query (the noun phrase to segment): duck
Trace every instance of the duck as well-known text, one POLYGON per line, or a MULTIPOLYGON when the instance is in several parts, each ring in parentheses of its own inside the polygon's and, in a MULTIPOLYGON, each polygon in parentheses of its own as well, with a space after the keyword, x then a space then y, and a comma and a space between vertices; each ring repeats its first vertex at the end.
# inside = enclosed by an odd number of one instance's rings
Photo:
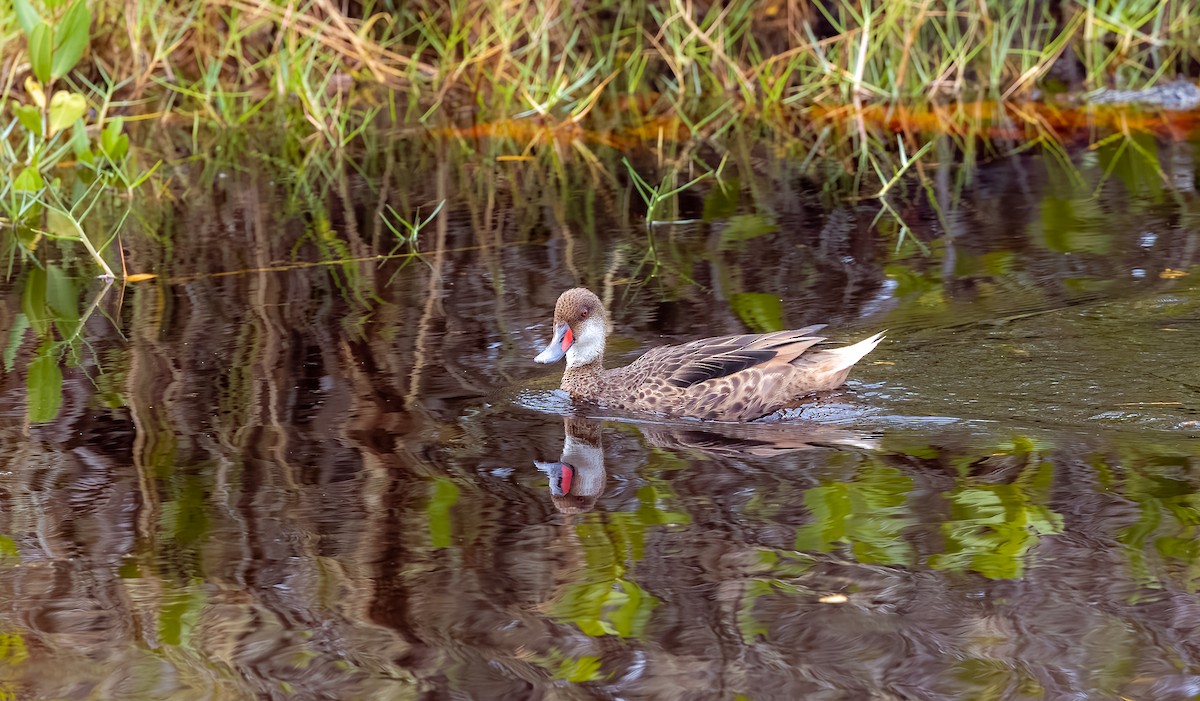
POLYGON ((834 389, 844 383, 852 366, 877 347, 884 338, 883 331, 855 344, 837 348, 813 348, 827 338, 816 335, 825 324, 769 333, 722 336, 651 349, 627 366, 604 369, 605 344, 611 325, 600 298, 582 286, 561 293, 554 308, 552 341, 533 360, 544 365, 567 359, 560 388, 576 400, 616 410, 719 422, 749 422, 798 405, 805 397, 834 389))

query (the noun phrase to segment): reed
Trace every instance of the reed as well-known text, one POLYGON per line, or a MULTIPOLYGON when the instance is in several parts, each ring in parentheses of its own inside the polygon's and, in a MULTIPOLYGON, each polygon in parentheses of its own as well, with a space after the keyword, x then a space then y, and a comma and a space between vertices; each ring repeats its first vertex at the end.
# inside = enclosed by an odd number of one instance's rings
MULTIPOLYGON (((126 199, 153 174, 158 158, 153 147, 129 148, 128 125, 136 119, 191 132, 190 153, 172 154, 166 165, 214 159, 200 134, 247 127, 282 131, 280 150, 260 157, 290 163, 306 179, 328 179, 329 164, 374 139, 377 128, 448 129, 466 124, 548 130, 506 156, 543 139, 554 146, 556 158, 578 157, 616 177, 594 152, 597 144, 662 153, 664 142, 719 145, 736 132, 767 125, 773 134, 793 134, 804 149, 837 150, 831 188, 867 196, 907 172, 923 142, 905 130, 906 152, 894 140, 839 126, 848 140, 830 141, 829 121, 813 120, 816 108, 946 103, 947 98, 987 97, 1007 100, 1065 88, 1144 87, 1194 68, 1200 60, 1200 15, 1187 3, 1150 0, 734 0, 725 4, 692 0, 600 0, 580 4, 555 0, 371 0, 355 6, 324 0, 74 0, 12 0, 14 12, 0 12, 0 165, 8 177, 0 187, 0 217, 23 237, 46 231, 48 211, 76 221, 66 239, 85 230, 79 215, 113 192, 126 199)), ((108 234, 90 246, 99 265, 108 234)))

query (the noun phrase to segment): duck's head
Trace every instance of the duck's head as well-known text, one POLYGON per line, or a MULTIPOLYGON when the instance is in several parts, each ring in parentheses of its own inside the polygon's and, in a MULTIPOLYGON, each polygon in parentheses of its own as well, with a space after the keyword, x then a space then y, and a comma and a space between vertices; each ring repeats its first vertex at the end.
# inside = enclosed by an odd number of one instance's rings
POLYGON ((584 365, 595 361, 603 355, 608 326, 604 309, 600 299, 592 292, 584 288, 574 288, 561 294, 556 304, 554 314, 554 334, 550 343, 534 360, 540 363, 553 363, 566 356, 568 368, 584 365))

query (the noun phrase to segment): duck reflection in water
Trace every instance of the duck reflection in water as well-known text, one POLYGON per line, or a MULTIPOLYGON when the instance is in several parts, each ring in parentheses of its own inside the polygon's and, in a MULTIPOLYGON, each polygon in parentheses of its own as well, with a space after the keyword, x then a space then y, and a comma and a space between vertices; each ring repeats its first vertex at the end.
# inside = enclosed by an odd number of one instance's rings
MULTIPOLYGON (((878 448, 876 439, 868 434, 821 426, 784 423, 752 425, 706 425, 702 428, 664 424, 636 424, 648 445, 675 451, 700 451, 710 456, 737 457, 767 457, 795 451, 819 449, 846 449, 873 450, 878 448)), ((535 461, 536 467, 548 476, 552 502, 561 513, 569 515, 590 512, 606 488, 607 479, 602 438, 602 423, 598 420, 580 417, 564 417, 564 442, 560 459, 555 462, 535 461)))
POLYGON ((556 462, 535 462, 536 467, 549 476, 551 497, 556 508, 563 514, 585 513, 592 510, 597 500, 605 489, 606 481, 600 422, 584 418, 566 417, 564 421, 565 438, 560 459, 556 462))

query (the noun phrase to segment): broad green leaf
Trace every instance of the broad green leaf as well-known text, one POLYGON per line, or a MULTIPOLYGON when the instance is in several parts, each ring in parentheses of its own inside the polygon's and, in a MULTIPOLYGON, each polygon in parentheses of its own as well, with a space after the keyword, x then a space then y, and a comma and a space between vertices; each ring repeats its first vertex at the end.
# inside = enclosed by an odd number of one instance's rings
POLYGON ((129 137, 125 134, 121 134, 116 141, 114 147, 110 150, 108 155, 111 160, 116 161, 123 159, 128 152, 129 148, 129 137))
POLYGON ((36 357, 30 364, 27 376, 27 398, 28 420, 32 423, 42 423, 51 421, 57 416, 62 403, 62 376, 52 343, 46 342, 40 348, 36 357))
POLYGON ((764 293, 735 293, 730 296, 730 304, 733 310, 752 331, 762 333, 781 330, 783 327, 781 299, 773 295, 764 293))
POLYGON ((26 166, 18 175, 13 184, 13 190, 20 192, 36 192, 41 191, 44 187, 44 181, 37 169, 32 166, 26 166))
MULTIPOLYGON (((79 294, 75 281, 71 278, 58 266, 51 265, 46 268, 47 276, 46 298, 48 309, 52 315, 59 332, 64 339, 70 338, 76 332, 80 317, 79 312, 79 294)), ((48 216, 61 216, 51 212, 48 216)))
POLYGON ((43 134, 42 111, 33 105, 21 105, 13 102, 13 112, 20 124, 37 137, 41 137, 43 134))
POLYGON ((14 368, 16 353, 24 337, 25 333, 30 327, 29 319, 25 313, 19 311, 16 315, 11 329, 9 333, 9 340, 3 355, 3 365, 5 372, 11 372, 14 368))
POLYGON ((101 134, 100 146, 102 151, 110 160, 117 161, 124 157, 128 150, 128 137, 122 133, 124 118, 117 117, 109 120, 101 134))
POLYGON ((16 16, 23 31, 27 37, 31 35, 35 27, 39 24, 44 24, 41 17, 33 7, 30 0, 14 0, 13 4, 16 16))
POLYGON ((89 42, 89 31, 91 19, 85 0, 76 0, 59 21, 54 33, 54 53, 52 63, 52 77, 58 78, 67 74, 80 60, 89 42))
POLYGON ((44 22, 39 22, 33 29, 29 36, 28 43, 29 60, 34 74, 38 81, 44 84, 51 80, 52 46, 53 39, 50 27, 44 22))
POLYGON ((38 336, 43 337, 48 332, 50 321, 46 303, 46 275, 45 268, 32 268, 26 280, 21 302, 24 315, 38 336))
POLYGON ((72 148, 75 156, 78 161, 88 164, 94 163, 95 156, 90 147, 90 141, 86 130, 86 126, 82 120, 77 120, 72 131, 71 142, 72 148))
POLYGON ((82 95, 65 91, 58 91, 52 97, 49 109, 49 136, 73 124, 87 112, 87 104, 85 99, 82 95))

